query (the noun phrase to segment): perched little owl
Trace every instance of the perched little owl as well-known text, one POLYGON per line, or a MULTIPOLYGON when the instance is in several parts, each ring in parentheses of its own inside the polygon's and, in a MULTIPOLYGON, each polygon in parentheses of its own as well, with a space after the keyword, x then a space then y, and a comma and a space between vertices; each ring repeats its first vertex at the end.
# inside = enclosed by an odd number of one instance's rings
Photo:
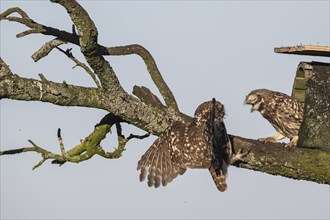
POLYGON ((294 147, 297 145, 299 129, 303 118, 303 114, 304 104, 300 102, 296 99, 289 96, 283 93, 273 91, 265 89, 260 89, 252 91, 248 94, 246 98, 244 103, 252 105, 251 112, 255 111, 259 111, 263 117, 269 121, 278 133, 274 136, 263 138, 257 140, 268 142, 275 142, 282 139, 286 137, 290 139, 289 143, 284 146, 287 147, 294 147))
POLYGON ((136 169, 141 170, 140 177, 141 182, 147 177, 149 187, 153 186, 157 188, 161 185, 165 186, 178 176, 184 174, 187 168, 204 168, 209 169, 211 175, 219 191, 225 191, 227 187, 226 181, 227 167, 234 162, 240 159, 247 154, 240 152, 234 155, 232 146, 228 137, 223 119, 225 113, 223 105, 214 100, 202 103, 196 110, 192 123, 188 125, 180 122, 176 122, 169 127, 151 146, 141 158, 136 169))

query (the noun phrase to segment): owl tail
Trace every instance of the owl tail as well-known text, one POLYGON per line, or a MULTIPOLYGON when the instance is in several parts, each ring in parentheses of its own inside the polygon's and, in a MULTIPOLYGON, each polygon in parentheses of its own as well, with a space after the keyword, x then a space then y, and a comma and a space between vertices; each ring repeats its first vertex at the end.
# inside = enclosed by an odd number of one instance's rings
POLYGON ((211 175, 218 190, 222 192, 226 191, 227 188, 226 177, 222 170, 220 169, 218 173, 214 168, 215 167, 210 167, 209 170, 211 175))

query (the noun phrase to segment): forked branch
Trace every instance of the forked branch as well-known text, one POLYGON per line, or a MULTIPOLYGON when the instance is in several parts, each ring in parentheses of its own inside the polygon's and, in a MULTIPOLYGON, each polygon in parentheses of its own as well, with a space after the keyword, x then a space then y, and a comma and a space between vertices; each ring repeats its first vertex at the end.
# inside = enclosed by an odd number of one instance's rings
POLYGON ((125 121, 109 112, 102 120, 99 125, 95 126, 94 131, 79 144, 68 151, 66 151, 64 145, 63 140, 61 136, 61 129, 58 129, 57 134, 58 141, 61 154, 57 154, 46 150, 44 148, 40 147, 32 141, 28 140, 32 145, 32 147, 21 148, 12 150, 0 151, 0 155, 9 155, 27 152, 35 152, 40 154, 43 159, 32 168, 35 169, 42 165, 46 160, 51 159, 53 164, 58 164, 62 165, 66 162, 79 163, 83 161, 88 160, 96 154, 109 159, 113 159, 121 157, 122 154, 128 141, 134 138, 141 139, 145 138, 149 136, 149 134, 144 135, 140 136, 131 134, 126 139, 122 132, 120 124, 125 121), (113 152, 108 152, 101 146, 101 142, 106 136, 110 131, 111 127, 115 124, 116 125, 117 133, 118 145, 113 152))
MULTIPOLYGON (((25 32, 17 35, 17 37, 25 36, 32 33, 40 33, 46 35, 54 36, 57 38, 48 42, 37 51, 32 57, 36 61, 45 56, 54 48, 64 42, 72 43, 78 46, 87 44, 81 44, 79 36, 73 31, 71 33, 54 28, 41 24, 35 22, 31 19, 28 16, 24 11, 19 8, 10 8, 1 14, 1 20, 5 20, 17 22, 27 26, 32 29, 25 32), (16 12, 22 15, 22 18, 16 17, 12 17, 8 15, 16 12)), ((177 112, 179 112, 178 106, 174 96, 172 92, 164 80, 158 68, 154 59, 147 49, 140 45, 136 44, 123 46, 113 47, 107 47, 100 45, 96 43, 96 50, 95 54, 104 55, 102 56, 111 55, 115 56, 136 54, 142 58, 153 81, 157 87, 165 102, 166 106, 171 108, 177 112)), ((110 74, 110 75, 116 83, 116 77, 112 76, 115 74, 110 74)), ((62 3, 64 6, 70 8, 70 5, 62 3)), ((108 67, 108 72, 112 73, 112 69, 108 67)), ((77 27, 79 34, 83 32, 77 27)), ((108 64, 103 59, 102 63, 108 64)), ((81 9, 77 8, 78 14, 81 9)), ((88 13, 84 11, 85 15, 88 13)), ((53 1, 56 2, 62 2, 60 1, 53 1)))

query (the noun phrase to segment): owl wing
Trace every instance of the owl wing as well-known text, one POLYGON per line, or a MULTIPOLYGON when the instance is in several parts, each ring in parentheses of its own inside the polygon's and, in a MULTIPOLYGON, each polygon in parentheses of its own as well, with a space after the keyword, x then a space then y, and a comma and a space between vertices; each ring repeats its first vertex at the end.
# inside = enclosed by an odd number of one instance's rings
POLYGON ((154 186, 156 188, 161 185, 165 186, 178 176, 183 174, 187 169, 175 161, 181 161, 179 160, 174 160, 173 156, 179 157, 181 155, 176 152, 177 148, 178 149, 177 145, 180 144, 180 127, 183 127, 184 125, 178 122, 177 122, 168 129, 155 141, 141 158, 138 163, 137 170, 141 170, 140 177, 140 181, 144 181, 147 177, 148 181, 148 186, 150 187, 154 186))
MULTIPOLYGON (((229 164, 231 157, 231 156, 233 152, 231 143, 227 133, 225 125, 223 121, 215 120, 213 126, 213 134, 214 132, 213 141, 213 152, 215 159, 219 161, 223 161, 229 164)), ((222 162, 221 164, 220 162, 220 168, 221 166, 222 162)))
POLYGON ((293 98, 285 94, 281 93, 275 93, 274 100, 275 104, 273 105, 278 105, 277 110, 278 108, 278 113, 281 117, 285 117, 286 119, 291 121, 293 122, 297 122, 301 123, 302 121, 303 116, 304 104, 293 98))
POLYGON ((289 117, 294 118, 292 119, 300 122, 298 123, 301 123, 303 118, 303 114, 304 104, 295 99, 285 99, 284 102, 286 105, 286 109, 289 115, 289 117))
POLYGON ((232 147, 225 127, 224 123, 216 120, 214 123, 213 128, 214 135, 213 138, 213 154, 214 154, 209 171, 215 183, 215 184, 219 191, 224 192, 227 188, 226 179, 227 169, 230 163, 230 161, 232 153, 232 147))

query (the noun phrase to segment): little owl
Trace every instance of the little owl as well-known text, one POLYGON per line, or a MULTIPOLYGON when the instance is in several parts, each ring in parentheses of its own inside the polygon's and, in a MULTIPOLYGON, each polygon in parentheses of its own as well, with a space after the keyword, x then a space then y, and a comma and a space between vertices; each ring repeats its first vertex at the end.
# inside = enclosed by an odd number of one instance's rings
POLYGON ((251 112, 255 111, 259 111, 264 118, 268 120, 278 133, 275 135, 270 137, 257 139, 266 142, 275 142, 282 139, 286 137, 290 139, 289 143, 284 145, 291 148, 297 145, 299 129, 303 118, 303 114, 304 104, 300 102, 296 99, 289 96, 283 93, 273 91, 265 89, 259 89, 250 92, 247 96, 244 103, 252 105, 251 112))
POLYGON ((141 158, 136 169, 141 170, 140 177, 140 182, 147 178, 149 187, 153 186, 156 188, 161 185, 165 186, 178 176, 184 174, 187 168, 204 168, 208 169, 219 191, 225 191, 227 187, 226 181, 227 167, 234 162, 241 159, 245 154, 241 150, 235 155, 224 124, 223 118, 225 114, 223 105, 213 99, 212 101, 204 102, 196 109, 192 123, 188 125, 181 122, 175 122, 161 134, 141 158))

